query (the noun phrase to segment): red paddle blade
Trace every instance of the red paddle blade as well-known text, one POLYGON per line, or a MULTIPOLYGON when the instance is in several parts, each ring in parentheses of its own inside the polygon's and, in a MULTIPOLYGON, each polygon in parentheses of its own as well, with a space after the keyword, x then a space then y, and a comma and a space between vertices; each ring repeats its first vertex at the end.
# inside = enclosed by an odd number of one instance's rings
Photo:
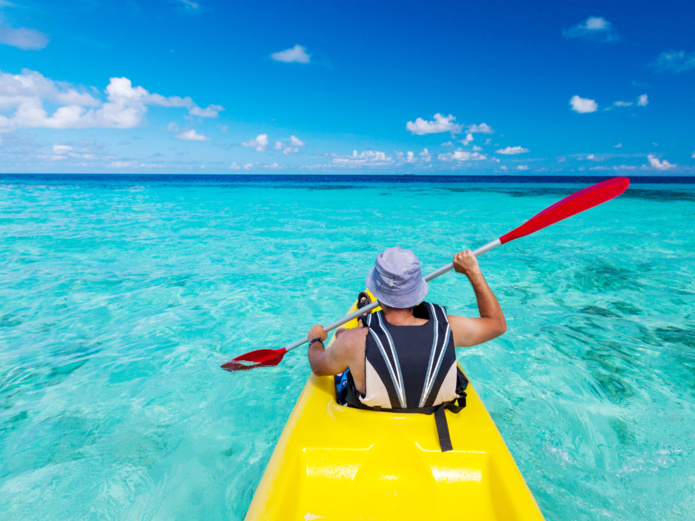
POLYGON ((522 225, 500 237, 499 241, 503 244, 535 232, 555 223, 610 200, 621 194, 628 188, 630 181, 628 177, 616 177, 596 184, 581 190, 569 196, 554 204, 537 214, 522 225))
POLYGON ((231 372, 233 371, 246 370, 264 366, 275 366, 279 364, 287 351, 284 347, 280 349, 262 349, 254 351, 241 355, 222 365, 221 368, 231 372))

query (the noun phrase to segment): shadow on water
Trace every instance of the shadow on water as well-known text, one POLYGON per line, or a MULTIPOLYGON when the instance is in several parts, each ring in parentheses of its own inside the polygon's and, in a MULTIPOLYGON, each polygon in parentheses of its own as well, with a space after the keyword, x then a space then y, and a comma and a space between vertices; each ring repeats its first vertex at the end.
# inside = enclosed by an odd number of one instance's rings
POLYGON ((615 301, 610 306, 623 315, 639 315, 644 314, 642 310, 634 305, 627 302, 621 301, 615 301))
POLYGON ((17 414, 12 416, 6 421, 0 424, 0 435, 4 435, 14 430, 19 429, 22 425, 29 417, 28 411, 22 411, 17 414))
MULTIPOLYGON (((452 192, 467 193, 480 192, 501 194, 516 198, 555 196, 559 198, 563 198, 575 192, 574 187, 541 187, 517 188, 485 187, 473 186, 470 188, 449 188, 448 190, 452 192)), ((662 202, 687 201, 695 202, 695 193, 691 192, 674 189, 669 189, 663 190, 630 188, 620 197, 639 200, 662 202)))
MULTIPOLYGON (((569 330, 577 332, 579 336, 569 335, 585 346, 586 350, 579 356, 606 397, 613 403, 625 405, 624 401, 632 398, 639 399, 629 382, 641 389, 659 389, 673 397, 685 392, 692 397, 695 392, 695 328, 684 326, 651 327, 635 322, 629 323, 629 335, 608 338, 604 335, 612 335, 612 328, 602 328, 596 320, 617 324, 625 322, 618 317, 596 315, 596 319, 574 320, 572 325, 564 326, 569 330)), ((565 355, 574 358, 571 353, 560 350, 565 355)))
POLYGON ((516 198, 521 197, 548 196, 553 195, 561 198, 569 195, 574 192, 572 188, 517 188, 488 188, 472 187, 471 189, 451 188, 450 191, 455 192, 477 192, 494 193, 511 196, 516 198))
POLYGON ((622 290, 628 289, 635 290, 642 287, 638 277, 632 271, 603 263, 587 266, 584 270, 575 272, 573 277, 578 289, 584 291, 594 289, 599 289, 603 291, 618 293, 622 290))
POLYGON ((15 316, 14 313, 9 313, 0 317, 0 328, 9 327, 13 327, 21 325, 23 321, 15 316))
POLYGON ((620 378, 614 373, 603 372, 591 370, 594 378, 599 385, 603 392, 605 397, 609 399, 613 403, 617 405, 623 404, 627 400, 632 399, 635 395, 630 386, 621 378, 620 378))
POLYGON ((596 306, 591 305, 585 307, 580 311, 587 314, 596 315, 607 317, 618 317, 619 315, 607 309, 596 306))
MULTIPOLYGON (((26 445, 27 441, 19 437, 14 453, 3 464, 5 475, 18 474, 58 464, 81 459, 87 457, 84 449, 98 441, 99 423, 95 424, 93 418, 87 418, 68 413, 57 415, 33 424, 32 429, 39 435, 33 439, 30 446, 26 445)), ((11 424, 16 428, 31 418, 19 414, 11 420, 11 424)), ((9 429, 2 434, 9 435, 9 429)))
POLYGON ((13 405, 13 399, 22 394, 32 393, 61 384, 75 372, 85 365, 92 357, 100 351, 100 342, 88 345, 62 346, 53 350, 49 358, 52 362, 47 364, 34 360, 16 364, 6 371, 0 384, 0 397, 3 403, 1 408, 10 409, 13 405))
POLYGON ((627 446, 635 443, 637 438, 627 422, 619 418, 609 418, 608 423, 615 435, 620 444, 627 446))
POLYGON ((332 191, 341 190, 354 190, 359 187, 350 184, 344 185, 335 183, 337 184, 328 184, 308 186, 302 185, 304 186, 300 186, 308 191, 324 191, 328 190, 332 191))
POLYGON ((669 326, 664 328, 658 328, 654 330, 655 333, 662 341, 674 344, 680 344, 695 349, 695 328, 684 329, 674 326, 669 326))
POLYGON ((672 190, 664 190, 629 188, 622 197, 633 199, 645 200, 662 202, 683 201, 688 201, 695 202, 695 193, 671 189, 672 190))

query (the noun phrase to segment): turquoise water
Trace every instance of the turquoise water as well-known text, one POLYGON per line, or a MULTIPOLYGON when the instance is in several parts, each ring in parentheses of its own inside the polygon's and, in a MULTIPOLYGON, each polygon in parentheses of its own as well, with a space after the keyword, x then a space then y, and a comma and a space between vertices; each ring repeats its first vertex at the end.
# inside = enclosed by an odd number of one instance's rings
MULTIPOLYGON (((98 180, 0 178, 0 511, 4 520, 27 519, 207 519, 242 519, 286 420, 310 371, 303 348, 293 352, 276 368, 232 374, 218 368, 231 357, 260 347, 278 347, 305 334, 311 324, 338 319, 352 303, 377 252, 394 244, 414 249, 427 272, 447 263, 455 250, 488 242, 584 184, 536 183, 456 183, 445 179, 403 183, 387 179, 376 182, 287 180, 134 178, 98 180)), ((677 520, 695 518, 695 237, 695 185, 633 185, 621 198, 482 256, 480 263, 509 320, 506 335, 480 347, 458 350, 458 358, 478 390, 548 520, 677 520)), ((429 299, 447 306, 451 313, 475 314, 475 303, 466 280, 449 275, 431 283, 429 299)))

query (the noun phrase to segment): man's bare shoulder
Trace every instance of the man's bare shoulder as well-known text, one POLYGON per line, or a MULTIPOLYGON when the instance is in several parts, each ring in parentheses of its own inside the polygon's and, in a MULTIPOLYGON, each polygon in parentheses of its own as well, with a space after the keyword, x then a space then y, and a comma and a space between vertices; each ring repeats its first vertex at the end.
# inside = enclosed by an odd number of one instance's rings
POLYGON ((337 336, 334 348, 335 347, 341 350, 350 351, 357 349, 363 349, 365 345, 365 339, 369 328, 363 327, 364 328, 339 329, 336 334, 337 336))

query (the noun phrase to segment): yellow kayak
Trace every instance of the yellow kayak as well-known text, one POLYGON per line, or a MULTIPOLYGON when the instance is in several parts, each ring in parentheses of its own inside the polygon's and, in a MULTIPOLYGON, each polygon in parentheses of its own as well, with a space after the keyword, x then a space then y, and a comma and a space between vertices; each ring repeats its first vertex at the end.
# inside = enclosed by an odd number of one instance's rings
MULTIPOLYGON (((446 411, 453 451, 441 452, 434 420, 430 415, 377 412, 346 407, 336 404, 333 377, 317 377, 312 374, 299 398, 279 440, 247 512, 246 520, 424 520, 461 519, 478 521, 493 520, 542 520, 543 516, 495 425, 474 388, 469 383, 466 408, 457 415, 446 411)), ((343 327, 358 327, 354 320, 343 327)))

